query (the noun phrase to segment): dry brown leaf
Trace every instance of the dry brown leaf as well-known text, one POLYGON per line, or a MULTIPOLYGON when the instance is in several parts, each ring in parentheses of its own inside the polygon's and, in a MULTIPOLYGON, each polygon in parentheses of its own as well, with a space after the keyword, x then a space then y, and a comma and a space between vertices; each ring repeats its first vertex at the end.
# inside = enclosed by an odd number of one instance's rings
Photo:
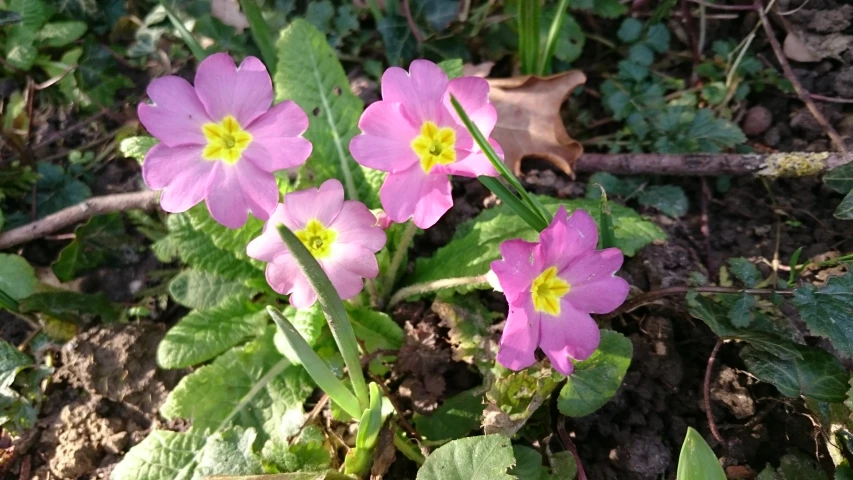
POLYGON ((582 72, 575 70, 546 77, 538 77, 530 75, 500 79, 487 79, 490 86, 490 98, 497 110, 498 120, 492 135, 504 151, 504 160, 508 167, 517 175, 521 173, 521 163, 526 156, 545 159, 573 178, 573 165, 583 152, 582 145, 568 135, 560 114, 561 106, 571 92, 587 80, 582 72))
POLYGON ((795 61, 807 63, 820 61, 821 57, 813 53, 795 33, 788 33, 784 41, 783 50, 786 57, 795 61))
POLYGON ((211 0, 211 16, 220 20, 226 25, 232 26, 239 32, 241 32, 250 26, 244 14, 241 12, 238 0, 211 0))

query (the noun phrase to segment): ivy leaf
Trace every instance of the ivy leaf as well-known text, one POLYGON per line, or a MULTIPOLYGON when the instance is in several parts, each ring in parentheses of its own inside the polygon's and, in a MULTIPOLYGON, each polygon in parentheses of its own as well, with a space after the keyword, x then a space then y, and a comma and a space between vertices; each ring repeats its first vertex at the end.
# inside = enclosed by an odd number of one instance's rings
POLYGON ((576 362, 574 372, 568 377, 567 382, 560 392, 558 400, 558 408, 565 416, 580 417, 588 415, 599 409, 613 397, 620 386, 630 364, 633 352, 632 343, 620 333, 607 330, 601 330, 601 342, 598 348, 590 358, 580 362, 576 362))
POLYGON ((429 455, 417 474, 416 480, 513 480, 513 476, 507 474, 507 470, 515 463, 510 439, 502 435, 486 435, 465 438, 453 441, 439 448, 429 455))
POLYGON ((839 205, 836 209, 833 214, 834 217, 843 220, 849 220, 853 219, 853 189, 851 192, 847 194, 839 205))
POLYGON ((20 13, 22 17, 22 22, 20 26, 29 31, 36 32, 47 20, 52 13, 43 0, 10 0, 7 4, 9 10, 20 13))
POLYGON ((23 257, 11 254, 0 254, 0 292, 11 297, 12 300, 20 300, 29 296, 32 294, 37 283, 34 269, 23 257))
POLYGON ((117 257, 116 252, 124 249, 127 244, 124 234, 124 227, 120 213, 95 216, 75 230, 75 239, 61 251, 59 257, 52 266, 52 270, 60 281, 67 282, 99 267, 107 261, 117 257))
MULTIPOLYGON (((409 279, 410 284, 435 281, 442 279, 483 275, 488 272, 490 263, 500 258, 499 245, 506 240, 517 238, 534 241, 538 238, 538 233, 531 229, 527 223, 505 206, 500 206, 482 212, 475 218, 458 226, 454 237, 449 244, 437 250, 433 256, 428 258, 419 258, 416 262, 414 272, 409 279)), ((617 247, 629 256, 652 241, 666 238, 665 234, 657 225, 643 219, 632 210, 621 205, 613 204, 611 208, 617 247)), ((600 214, 598 202, 586 199, 562 201, 547 197, 538 197, 545 207, 553 213, 563 204, 569 212, 582 207, 596 220, 600 214)))
POLYGON ((131 137, 128 137, 122 140, 119 145, 119 149, 125 158, 132 158, 141 163, 144 159, 145 156, 152 147, 158 143, 158 140, 149 136, 135 136, 131 137))
POLYGON ((731 258, 728 261, 732 273, 748 287, 753 288, 761 281, 762 277, 756 266, 751 262, 745 258, 741 257, 731 258))
POLYGON ((239 298, 229 298, 219 305, 210 309, 193 311, 179 320, 177 324, 168 331, 158 346, 157 357, 158 364, 163 368, 171 369, 188 367, 207 361, 249 338, 262 334, 269 322, 267 314, 261 306, 239 298))
POLYGON ((14 68, 25 71, 29 70, 33 65, 37 57, 38 53, 34 43, 34 37, 31 31, 28 31, 19 25, 12 29, 12 33, 7 36, 5 49, 7 62, 14 68))
POLYGON ((252 428, 244 429, 234 428, 221 431, 210 436, 207 440, 196 468, 195 477, 207 478, 216 475, 242 475, 263 474, 264 470, 261 461, 260 456, 253 451, 253 445, 258 433, 252 428))
POLYGON ((686 195, 681 187, 668 185, 662 186, 651 186, 644 189, 637 198, 638 202, 642 205, 654 208, 671 217, 677 218, 683 216, 687 213, 689 203, 686 195))
MULTIPOLYGON (((330 178, 340 178, 349 194, 355 188, 360 198, 366 201, 375 198, 376 194, 371 185, 365 182, 364 170, 354 161, 349 153, 349 142, 359 131, 357 125, 363 109, 362 101, 352 93, 349 81, 334 51, 327 41, 325 35, 305 20, 296 19, 286 28, 277 44, 278 54, 278 64, 274 79, 276 101, 292 100, 309 115, 309 127, 304 135, 313 145, 313 152, 305 167, 313 173, 315 184, 330 178)), ((369 208, 377 208, 379 204, 369 203, 369 208)))
POLYGON ((170 394, 161 408, 161 414, 168 419, 185 418, 192 422, 193 428, 217 430, 230 425, 256 428, 260 443, 269 438, 284 440, 297 431, 303 420, 303 402, 313 389, 307 374, 301 367, 294 366, 277 351, 272 340, 274 327, 270 327, 265 335, 241 347, 235 347, 217 358, 210 364, 202 367, 184 377, 170 394))
POLYGON ((417 43, 407 21, 403 16, 397 15, 387 15, 377 24, 377 30, 382 37, 385 47, 385 51, 386 57, 391 65, 402 65, 406 63, 417 54, 417 43))
POLYGON ((91 191, 88 186, 68 174, 62 167, 41 161, 37 165, 37 170, 40 176, 38 183, 37 204, 38 213, 40 218, 56 212, 68 206, 77 204, 91 196, 91 191))
POLYGON ((38 32, 36 37, 44 46, 56 48, 65 46, 73 42, 82 36, 87 31, 87 23, 80 21, 62 21, 60 22, 51 22, 44 25, 38 32))
POLYGON ((807 285, 797 289, 794 293, 793 303, 798 309, 803 320, 813 335, 822 336, 830 340, 841 356, 848 358, 853 358, 853 271, 849 271, 844 275, 830 277, 824 286, 819 288, 812 285, 807 285))
POLYGON ((617 36, 623 43, 632 43, 638 41, 641 36, 643 28, 643 23, 634 18, 625 18, 617 32, 617 36))
POLYGON ((192 427, 188 432, 176 432, 164 430, 155 430, 141 442, 130 450, 113 470, 110 478, 126 480, 189 480, 193 473, 197 455, 204 446, 207 435, 192 427))
POLYGON ((478 393, 479 387, 458 394, 446 399, 432 414, 428 415, 415 414, 413 420, 417 431, 429 441, 445 441, 463 437, 480 425, 484 407, 482 394, 478 393))
POLYGON ((33 366, 33 360, 27 355, 19 350, 14 346, 4 340, 0 339, 0 393, 11 386, 19 372, 24 369, 33 366))
POLYGON ((842 194, 846 194, 853 190, 853 163, 848 163, 837 167, 829 171, 824 175, 823 180, 825 184, 837 192, 842 194))
POLYGON ((460 2, 453 0, 414 0, 412 6, 413 12, 416 17, 423 16, 429 26, 436 31, 440 31, 446 28, 457 16, 460 8, 460 2))
POLYGON ((686 435, 680 453, 676 475, 678 479, 689 480, 726 480, 726 476, 719 461, 713 451, 701 435, 692 427, 688 427, 686 435))
POLYGON ((197 270, 190 269, 182 272, 172 279, 169 285, 169 292, 176 302, 186 307, 198 309, 205 309, 214 307, 231 297, 247 299, 257 292, 239 281, 197 270))
POLYGON ((741 352, 741 356, 749 371, 760 380, 774 385, 784 395, 791 397, 803 396, 809 399, 834 403, 846 400, 847 384, 849 377, 845 369, 838 360, 825 350, 815 347, 796 345, 802 359, 782 359, 772 354, 749 347, 744 348, 741 352))

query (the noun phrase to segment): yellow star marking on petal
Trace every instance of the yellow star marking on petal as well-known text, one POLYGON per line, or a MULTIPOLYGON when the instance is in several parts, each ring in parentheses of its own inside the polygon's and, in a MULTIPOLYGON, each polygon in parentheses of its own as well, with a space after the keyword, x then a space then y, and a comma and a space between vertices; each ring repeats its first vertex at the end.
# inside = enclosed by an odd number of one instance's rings
POLYGON ((427 121, 421 126, 420 135, 413 140, 411 144, 412 149, 420 159, 422 169, 425 173, 429 173, 438 164, 445 165, 454 163, 456 160, 455 143, 455 131, 448 127, 440 128, 433 122, 427 121))
POLYGON ((202 126, 202 131, 208 142, 207 146, 203 149, 203 159, 211 161, 222 160, 229 164, 233 164, 240 160, 243 152, 252 141, 252 135, 243 129, 238 122, 233 116, 228 115, 219 123, 207 123, 202 126))
POLYGON ((571 291, 571 285, 567 282, 557 276, 557 271, 556 267, 550 267, 540 274, 533 282, 531 286, 531 294, 535 310, 553 316, 559 315, 561 308, 559 300, 565 295, 571 291))
POLYGON ((331 254, 331 248, 337 237, 338 233, 333 229, 325 227, 321 222, 315 219, 311 219, 307 223, 305 228, 295 232, 296 237, 301 241, 315 258, 328 258, 331 254))

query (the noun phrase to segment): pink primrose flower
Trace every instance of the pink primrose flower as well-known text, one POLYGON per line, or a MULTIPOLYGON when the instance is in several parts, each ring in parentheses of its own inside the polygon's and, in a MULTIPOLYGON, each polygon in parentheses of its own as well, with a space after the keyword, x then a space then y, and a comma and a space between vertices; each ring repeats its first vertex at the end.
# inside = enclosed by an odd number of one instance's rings
MULTIPOLYGON (((415 60, 410 66, 409 72, 397 67, 390 68, 384 73, 381 83, 382 100, 369 106, 360 119, 359 126, 363 133, 353 138, 350 144, 350 150, 355 160, 362 165, 389 173, 380 191, 380 199, 383 207, 393 222, 402 223, 413 217, 415 225, 425 229, 435 224, 452 205, 451 186, 448 175, 474 177, 482 175, 497 176, 497 172, 473 140, 456 114, 450 102, 450 94, 455 96, 472 120, 487 138, 498 120, 495 108, 489 101, 489 85, 483 78, 465 77, 450 80, 437 64, 424 60, 415 60)), ((499 147, 495 142, 490 143, 501 153, 499 147)))
POLYGON ((247 252, 250 257, 267 262, 266 275, 267 281, 274 290, 282 294, 290 294, 290 303, 297 308, 309 307, 316 301, 317 296, 279 235, 276 226, 282 224, 291 229, 313 255, 329 277, 341 299, 351 299, 363 289, 363 278, 374 278, 379 274, 379 269, 375 254, 384 246, 386 239, 383 229, 376 225, 377 219, 363 203, 344 199, 344 188, 337 179, 329 179, 318 188, 311 188, 287 194, 269 218, 261 235, 250 242, 247 247, 247 252))
POLYGON ((538 244, 517 239, 504 242, 499 248, 504 259, 492 262, 491 269, 496 275, 509 304, 509 312, 500 343, 497 359, 500 364, 512 370, 521 370, 535 363, 534 351, 540 346, 557 371, 569 376, 574 368, 571 360, 585 360, 596 350, 600 341, 600 330, 589 313, 604 314, 611 312, 625 301, 630 287, 625 280, 615 275, 623 263, 623 255, 617 247, 597 251, 598 233, 597 226, 589 214, 582 210, 576 210, 570 218, 562 206, 548 227, 541 232, 538 244))
POLYGON ((160 141, 146 155, 143 165, 143 179, 152 190, 163 190, 160 201, 163 209, 170 212, 183 212, 205 199, 210 214, 218 222, 230 228, 237 228, 245 224, 249 212, 265 221, 277 206, 279 193, 273 172, 305 163, 312 150, 310 142, 300 136, 308 127, 308 117, 294 102, 286 101, 271 107, 273 92, 270 76, 259 59, 247 56, 238 69, 229 55, 221 53, 209 56, 198 67, 194 86, 179 76, 167 76, 154 80, 146 90, 154 104, 139 104, 138 111, 140 120, 147 130, 160 141))

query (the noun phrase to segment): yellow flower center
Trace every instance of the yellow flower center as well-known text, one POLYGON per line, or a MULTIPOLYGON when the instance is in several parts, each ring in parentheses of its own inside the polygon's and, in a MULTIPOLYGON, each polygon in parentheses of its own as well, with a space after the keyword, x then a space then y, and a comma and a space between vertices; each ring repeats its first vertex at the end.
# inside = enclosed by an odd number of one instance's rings
POLYGON ((210 161, 222 160, 230 164, 236 163, 241 157, 243 152, 252 141, 252 135, 243 129, 233 116, 229 115, 223 119, 221 123, 207 123, 202 126, 202 131, 208 142, 203 151, 203 158, 210 161))
POLYGON ((411 146, 413 150, 420 159, 421 166, 425 173, 429 173, 437 164, 445 165, 453 163, 456 159, 455 146, 455 131, 450 127, 439 128, 434 122, 428 121, 421 126, 420 135, 412 141, 411 146))
POLYGON ((337 233, 335 230, 325 227, 322 223, 315 219, 311 219, 307 223, 305 228, 294 233, 297 237, 306 247, 315 258, 325 258, 331 256, 331 247, 337 237, 337 233))
POLYGON ((550 267, 538 276, 533 282, 531 286, 531 294, 536 312, 543 312, 553 316, 559 315, 561 308, 559 300, 571 290, 571 285, 567 282, 557 276, 557 271, 556 267, 550 267))

